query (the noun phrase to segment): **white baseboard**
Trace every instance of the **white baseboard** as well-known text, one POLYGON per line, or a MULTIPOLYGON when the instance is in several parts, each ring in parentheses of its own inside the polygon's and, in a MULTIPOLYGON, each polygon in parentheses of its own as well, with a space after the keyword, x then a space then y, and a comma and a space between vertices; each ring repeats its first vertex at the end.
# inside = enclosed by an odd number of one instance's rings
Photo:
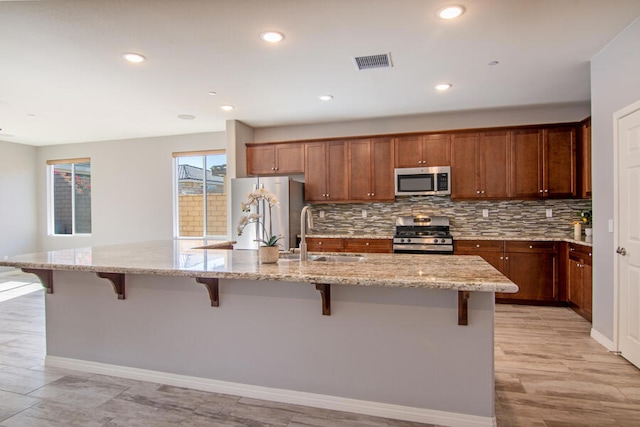
POLYGON ((614 352, 612 351, 617 351, 617 349, 613 341, 606 337, 604 335, 597 331, 592 328, 590 334, 591 338, 593 339, 604 347, 609 351, 614 352))
POLYGON ((290 390, 270 388, 167 373, 60 357, 47 355, 45 364, 49 366, 143 381, 194 389, 204 391, 307 406, 332 410, 336 410, 394 419, 455 427, 493 427, 497 425, 495 417, 486 417, 381 403, 290 390))

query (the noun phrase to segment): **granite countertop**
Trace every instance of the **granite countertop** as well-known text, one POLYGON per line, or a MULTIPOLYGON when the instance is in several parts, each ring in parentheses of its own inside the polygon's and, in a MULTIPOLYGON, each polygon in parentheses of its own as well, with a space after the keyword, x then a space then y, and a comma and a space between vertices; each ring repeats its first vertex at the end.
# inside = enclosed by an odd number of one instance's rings
MULTIPOLYGON (((507 240, 530 241, 561 241, 589 246, 593 246, 591 239, 584 236, 579 240, 574 239, 573 235, 569 236, 551 236, 515 235, 459 235, 452 231, 453 240, 507 240)), ((307 237, 312 238, 351 238, 374 239, 393 239, 393 235, 367 234, 308 234, 307 237)))
POLYGON ((430 256, 403 254, 365 254, 360 262, 332 262, 329 269, 326 261, 300 261, 296 259, 281 259, 275 264, 258 264, 257 251, 243 250, 195 249, 201 245, 194 241, 168 240, 52 251, 15 256, 0 262, 1 265, 19 268, 176 276, 189 277, 283 281, 343 285, 422 288, 470 291, 515 293, 519 288, 478 256, 434 255, 430 256))

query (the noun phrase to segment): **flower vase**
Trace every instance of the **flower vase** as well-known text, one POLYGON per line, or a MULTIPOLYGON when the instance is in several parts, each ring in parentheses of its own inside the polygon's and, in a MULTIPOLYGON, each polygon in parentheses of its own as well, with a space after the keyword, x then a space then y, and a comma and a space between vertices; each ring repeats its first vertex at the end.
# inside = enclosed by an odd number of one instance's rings
POLYGON ((279 246, 260 246, 258 251, 259 259, 260 264, 268 264, 277 263, 279 258, 279 246))

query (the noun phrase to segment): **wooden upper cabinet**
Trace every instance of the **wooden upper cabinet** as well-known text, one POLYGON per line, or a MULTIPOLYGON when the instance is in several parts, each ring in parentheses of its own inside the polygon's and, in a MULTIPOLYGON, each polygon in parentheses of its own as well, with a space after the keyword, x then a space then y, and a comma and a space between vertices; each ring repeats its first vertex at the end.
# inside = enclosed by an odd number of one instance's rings
POLYGON ((580 176, 580 196, 583 198, 592 198, 591 149, 591 122, 590 118, 582 122, 580 128, 580 135, 579 154, 577 157, 580 176))
POLYGON ((544 156, 543 160, 544 170, 543 174, 544 180, 544 197, 569 198, 577 196, 576 173, 576 128, 572 126, 570 127, 553 128, 544 130, 544 156))
POLYGON ((394 147, 392 138, 380 138, 369 140, 356 140, 348 142, 349 174, 349 201, 391 201, 395 200, 394 177, 394 147))
POLYGON ((466 134, 454 134, 451 138, 451 196, 453 198, 473 198, 480 197, 480 192, 479 161, 478 163, 480 134, 476 133, 470 133, 466 134))
POLYGON ((533 129, 513 131, 511 149, 512 187, 512 196, 516 198, 537 198, 544 197, 569 198, 577 196, 576 185, 576 155, 575 126, 542 129, 533 129))
POLYGON ((347 162, 347 156, 345 142, 318 142, 305 144, 305 199, 308 201, 323 202, 334 201, 346 201, 348 197, 347 162))
POLYGON ((247 159, 247 175, 253 175, 299 174, 304 173, 304 145, 301 143, 284 143, 282 144, 267 144, 247 147, 246 153, 247 159))
POLYGON ((542 130, 536 129, 528 129, 526 130, 518 130, 512 132, 511 143, 511 193, 514 198, 537 198, 542 196, 542 130))
POLYGON ((509 148, 510 134, 505 131, 492 132, 459 134, 452 135, 451 147, 452 165, 452 199, 466 199, 490 198, 497 199, 509 197, 509 148))
POLYGON ((434 134, 432 135, 423 135, 400 137, 394 139, 395 149, 395 167, 399 168, 410 167, 451 166, 450 147, 450 136, 447 134, 434 134))

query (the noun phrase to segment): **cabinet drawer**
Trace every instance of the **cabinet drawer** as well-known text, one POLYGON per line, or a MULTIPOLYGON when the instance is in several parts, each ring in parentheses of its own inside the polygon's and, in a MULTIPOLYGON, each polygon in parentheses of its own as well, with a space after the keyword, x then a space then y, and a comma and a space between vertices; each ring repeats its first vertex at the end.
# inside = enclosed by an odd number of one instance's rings
POLYGON ((393 246, 392 239, 376 239, 354 238, 344 239, 344 248, 346 252, 354 252, 377 253, 391 253, 393 250, 393 246))
POLYGON ((505 241, 505 252, 534 252, 538 253, 545 252, 556 252, 556 245, 554 242, 534 241, 505 241))
POLYGON ((343 239, 339 238, 306 238, 307 248, 308 252, 342 252, 344 247, 343 239))
POLYGON ((504 249, 504 241, 500 240, 455 240, 454 243, 456 253, 458 250, 466 252, 476 250, 495 252, 502 252, 504 249))
POLYGON ((576 244, 570 243, 568 246, 568 252, 569 258, 576 261, 580 261, 588 265, 592 265, 592 247, 576 244))

